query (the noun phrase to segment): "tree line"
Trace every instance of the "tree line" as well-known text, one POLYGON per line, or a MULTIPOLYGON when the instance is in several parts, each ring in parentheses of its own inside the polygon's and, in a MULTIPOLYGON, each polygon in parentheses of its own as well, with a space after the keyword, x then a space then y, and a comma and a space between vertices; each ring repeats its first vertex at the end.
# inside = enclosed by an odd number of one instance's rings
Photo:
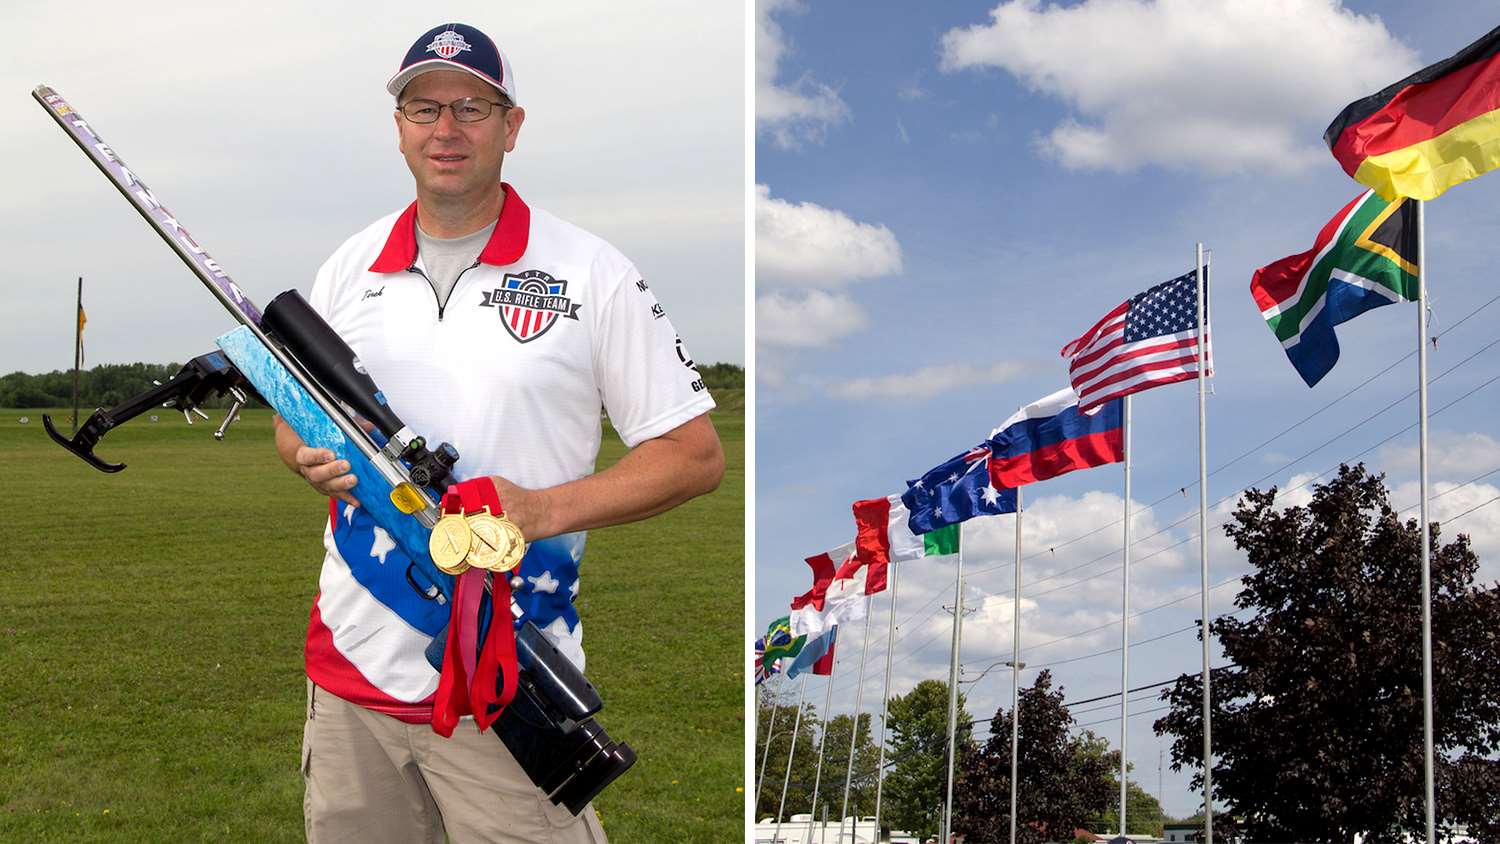
MULTIPOLYGON (((1224 530, 1251 565, 1235 601, 1240 613, 1215 619, 1210 627, 1229 664, 1215 670, 1212 688, 1215 831, 1245 841, 1349 842, 1355 840, 1420 840, 1425 833, 1422 776, 1420 533, 1417 519, 1402 520, 1391 506, 1383 476, 1345 465, 1302 506, 1277 508, 1277 489, 1247 491, 1224 530)), ((1431 543, 1435 704, 1436 814, 1440 840, 1462 830, 1477 841, 1500 840, 1500 583, 1475 584, 1479 563, 1467 535, 1443 543, 1441 525, 1433 523, 1431 543)), ((1111 837, 1118 832, 1119 757, 1106 740, 1076 725, 1047 670, 1020 694, 1017 841, 1072 841, 1076 828, 1111 837)), ((948 684, 929 679, 890 701, 881 825, 926 837, 937 833, 946 778, 948 684)), ((953 829, 971 841, 1007 841, 1010 823, 1010 711, 997 709, 986 740, 976 740, 962 694, 953 829)), ((846 714, 817 731, 815 708, 806 707, 787 786, 787 814, 808 812, 819 740, 827 741, 819 803, 838 818, 852 723, 846 714), (838 789, 827 791, 831 768, 838 789)), ((1172 770, 1202 771, 1202 704, 1200 676, 1183 675, 1160 693, 1169 710, 1152 726, 1171 742, 1172 770)), ((756 750, 762 752, 770 713, 777 712, 756 817, 773 817, 780 802, 796 702, 762 691, 756 750)), ((859 716, 854 775, 847 815, 872 815, 878 749, 869 737, 869 715, 859 716)), ((1168 819, 1156 799, 1127 780, 1129 833, 1159 835, 1168 819)), ((1191 788, 1202 789, 1201 773, 1195 773, 1191 788)))
MULTIPOLYGON (((1018 836, 1021 841, 1072 841, 1075 828, 1102 833, 1118 832, 1118 752, 1108 750, 1108 741, 1089 731, 1070 736, 1071 719, 1045 670, 1021 697, 1018 813, 1032 833, 1018 836)), ((784 775, 797 707, 763 694, 758 719, 762 737, 774 707, 777 723, 757 804, 757 818, 775 817, 785 780, 787 815, 808 813, 817 776, 819 743, 825 741, 817 813, 835 822, 840 816, 873 816, 879 747, 870 737, 870 714, 860 714, 847 812, 840 814, 849 753, 851 717, 838 715, 822 730, 815 729, 816 706, 805 707, 789 779, 784 775)), ((908 693, 890 699, 884 784, 881 793, 882 827, 913 832, 924 839, 939 832, 946 778, 948 685, 943 681, 924 680, 908 693)), ((964 694, 960 696, 954 830, 975 841, 1006 841, 1009 834, 1010 712, 1003 707, 996 712, 987 741, 976 741, 964 694)), ((1128 821, 1132 834, 1160 835, 1167 818, 1155 796, 1128 780, 1128 821)))
MULTIPOLYGON (((164 382, 181 370, 182 363, 155 364, 139 362, 127 364, 102 364, 78 372, 79 403, 85 411, 98 407, 110 407, 147 390, 157 381, 164 382)), ((47 373, 31 374, 18 371, 0 377, 0 408, 52 408, 73 406, 74 374, 71 370, 55 370, 47 373)), ((708 389, 744 388, 745 374, 743 367, 727 363, 711 363, 698 369, 708 389)), ((207 408, 228 406, 229 398, 206 401, 207 408)))

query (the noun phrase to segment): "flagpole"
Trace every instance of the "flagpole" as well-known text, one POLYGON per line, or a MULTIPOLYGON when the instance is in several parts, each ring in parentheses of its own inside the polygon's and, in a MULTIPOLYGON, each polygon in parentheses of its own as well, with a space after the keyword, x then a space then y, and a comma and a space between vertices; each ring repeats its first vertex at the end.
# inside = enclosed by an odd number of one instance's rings
POLYGON ((890 570, 890 584, 891 600, 884 687, 881 709, 881 726, 877 772, 877 788, 875 802, 875 836, 879 838, 882 801, 882 795, 886 740, 886 723, 888 716, 888 703, 890 695, 890 684, 894 635, 896 627, 897 589, 900 566, 892 566, 890 570))
POLYGON ((808 842, 812 842, 813 825, 816 821, 817 800, 820 787, 821 771, 826 742, 833 683, 838 657, 836 653, 833 665, 830 668, 825 699, 825 707, 823 711, 823 730, 819 742, 819 751, 815 777, 815 783, 809 817, 808 842))
POLYGON ((1203 258, 1203 246, 1200 241, 1196 246, 1198 352, 1199 460, 1201 606, 1203 743, 1204 821, 1205 844, 1213 844, 1211 706, 1210 653, 1211 645, 1207 511, 1206 410, 1206 377, 1208 340, 1207 331, 1207 297, 1206 270, 1203 258))
POLYGON ((1421 584, 1423 683, 1424 767, 1425 826, 1427 844, 1435 844, 1434 750, 1430 560, 1430 524, 1428 478, 1427 310, 1428 274, 1425 253, 1425 202, 1415 199, 1417 211, 1419 287, 1418 312, 1419 438, 1419 457, 1421 529, 1421 584))
MULTIPOLYGON (((794 728, 789 749, 786 770, 783 781, 783 787, 776 817, 776 825, 773 835, 773 844, 779 840, 779 833, 782 821, 792 766, 802 713, 802 709, 806 688, 806 674, 802 674, 797 709, 797 715, 794 721, 794 728)), ((769 740, 767 746, 767 756, 769 753, 769 740)), ((757 796, 757 805, 759 800, 759 790, 757 796)))
MULTIPOLYGON (((775 695, 767 687, 767 692, 771 697, 771 714, 767 728, 767 736, 757 783, 756 796, 756 806, 759 802, 765 782, 764 778, 766 765, 769 757, 770 745, 774 730, 774 724, 778 708, 775 695)), ((805 688, 805 677, 803 684, 805 688)), ((778 687, 782 683, 778 682, 778 687)))
POLYGON ((1018 731, 1020 648, 1020 611, 1022 548, 1022 491, 1019 487, 1015 489, 1016 500, 1015 523, 1015 547, 1014 584, 1012 610, 1013 618, 1013 637, 1012 684, 1010 823, 1009 838, 1010 844, 1015 844, 1017 832, 1018 780, 1018 731))
MULTIPOLYGON (((854 765, 857 740, 857 729, 862 697, 862 689, 870 629, 868 614, 868 596, 866 602, 867 606, 856 691, 855 705, 852 713, 850 748, 843 799, 841 806, 839 840, 842 840, 844 819, 847 814, 849 795, 852 779, 852 770, 854 765)), ((857 832, 857 822, 854 830, 857 832)))
POLYGON ((947 788, 942 827, 944 844, 950 842, 952 835, 952 811, 954 768, 955 764, 959 658, 961 645, 962 593, 962 578, 964 547, 962 536, 964 523, 960 522, 955 588, 954 622, 950 663, 950 695, 948 725, 949 741, 947 765, 947 788))
POLYGON ((1127 797, 1128 693, 1129 644, 1128 627, 1130 616, 1131 495, 1131 426, 1132 396, 1126 395, 1123 400, 1124 492, 1122 611, 1121 726, 1120 749, 1120 837, 1127 837, 1127 797))
POLYGON ((82 354, 81 344, 82 340, 82 329, 80 317, 82 313, 81 297, 83 280, 80 275, 77 286, 77 301, 75 315, 75 362, 73 374, 73 432, 76 436, 79 422, 79 382, 82 354))

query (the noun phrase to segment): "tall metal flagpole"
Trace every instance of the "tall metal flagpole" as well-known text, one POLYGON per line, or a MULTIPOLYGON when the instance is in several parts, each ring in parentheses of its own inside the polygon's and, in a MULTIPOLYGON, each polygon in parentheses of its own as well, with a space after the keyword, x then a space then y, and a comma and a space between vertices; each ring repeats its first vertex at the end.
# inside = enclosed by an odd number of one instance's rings
POLYGON ((1131 496, 1131 419, 1132 397, 1127 394, 1123 400, 1124 492, 1122 611, 1121 735, 1120 740, 1120 837, 1127 837, 1127 790, 1128 700, 1129 637, 1128 628, 1130 617, 1131 496))
MULTIPOLYGON (((849 759, 846 771, 846 779, 841 807, 839 840, 842 840, 844 819, 847 813, 857 739, 857 728, 861 705, 866 653, 867 653, 870 628, 868 616, 868 604, 870 600, 866 597, 866 617, 856 690, 856 698, 852 716, 849 759)), ((853 832, 857 832, 857 821, 853 832)))
POLYGON ((836 674, 837 654, 834 665, 830 667, 825 703, 823 723, 823 732, 819 740, 819 751, 815 777, 815 784, 809 816, 808 839, 810 843, 813 839, 813 826, 816 822, 817 801, 820 785, 822 764, 825 750, 834 675, 836 674))
POLYGON ((1435 844, 1434 766, 1434 739, 1433 716, 1430 567, 1430 524, 1428 482, 1428 405, 1427 382, 1427 294, 1429 277, 1425 254, 1425 202, 1416 199, 1418 238, 1419 304, 1418 333, 1419 407, 1419 458, 1421 529, 1421 587, 1422 621, 1425 825, 1427 844, 1435 844))
MULTIPOLYGON (((771 714, 767 728, 767 735, 757 782, 756 795, 756 806, 759 802, 765 782, 765 769, 769 756, 770 744, 772 739, 777 712, 779 708, 777 704, 775 695, 768 688, 767 692, 771 697, 771 714)), ((805 691, 805 674, 802 686, 805 691)), ((801 702, 799 697, 799 713, 801 702)), ((782 684, 778 682, 778 687, 782 684)))
POLYGON ((81 338, 81 324, 83 311, 81 301, 83 278, 79 275, 77 287, 77 300, 74 324, 75 332, 75 363, 73 371, 73 432, 76 436, 79 423, 79 382, 82 357, 81 338))
POLYGON ((1017 487, 1016 492, 1014 585, 1012 610, 1013 618, 1013 635, 1012 686, 1010 821, 1009 838, 1010 844, 1015 844, 1017 832, 1018 782, 1018 731, 1020 648, 1020 613, 1022 550, 1022 490, 1017 487))
POLYGON ((1211 709, 1210 652, 1211 644, 1207 514, 1206 409, 1206 374, 1208 345, 1206 268, 1203 259, 1203 246, 1200 241, 1196 246, 1198 353, 1199 455, 1201 606, 1203 713, 1203 769, 1205 821, 1205 844, 1213 844, 1211 709))
MULTIPOLYGON (((794 721, 794 728, 789 749, 786 770, 783 781, 783 787, 776 817, 776 825, 773 835, 773 844, 779 841, 779 834, 783 816, 791 771, 803 708, 802 707, 806 688, 806 674, 802 674, 797 709, 797 715, 794 721)), ((769 752, 769 743, 767 753, 769 752)))
POLYGON ((947 765, 947 786, 943 814, 943 844, 948 844, 952 836, 951 824, 956 744, 958 685, 958 671, 961 642, 961 622, 963 613, 962 576, 964 551, 963 528, 964 523, 960 522, 955 588, 954 622, 950 666, 950 695, 948 725, 949 741, 947 765))
POLYGON ((888 716, 888 703, 890 696, 890 684, 894 635, 896 627, 897 589, 900 566, 892 566, 890 570, 890 584, 891 600, 884 687, 881 710, 881 726, 877 772, 877 788, 875 802, 875 835, 879 837, 882 802, 883 775, 885 757, 886 735, 886 723, 888 716))

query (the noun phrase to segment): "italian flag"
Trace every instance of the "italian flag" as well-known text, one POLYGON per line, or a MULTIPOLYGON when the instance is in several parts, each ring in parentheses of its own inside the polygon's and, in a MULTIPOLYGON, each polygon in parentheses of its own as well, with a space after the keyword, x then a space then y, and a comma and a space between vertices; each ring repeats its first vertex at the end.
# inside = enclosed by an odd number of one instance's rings
POLYGON ((909 512, 899 496, 894 496, 858 501, 852 507, 857 529, 855 561, 867 567, 866 594, 874 594, 886 588, 889 563, 958 553, 958 522, 925 534, 914 534, 909 525, 909 512))

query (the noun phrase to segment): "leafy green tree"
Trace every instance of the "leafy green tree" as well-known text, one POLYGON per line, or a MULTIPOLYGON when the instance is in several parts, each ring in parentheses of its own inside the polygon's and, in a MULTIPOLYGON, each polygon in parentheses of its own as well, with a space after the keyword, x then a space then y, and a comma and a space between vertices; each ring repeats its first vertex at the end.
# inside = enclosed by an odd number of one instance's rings
MULTIPOLYGON (((1127 780, 1127 806, 1128 834, 1159 837, 1167 820, 1166 814, 1156 797, 1148 792, 1133 780, 1127 780)), ((1119 833, 1118 804, 1118 777, 1111 774, 1109 808, 1095 821, 1087 828, 1110 839, 1119 833)))
MULTIPOLYGON (((819 806, 827 805, 829 819, 834 822, 841 817, 873 815, 878 749, 871 737, 871 717, 868 712, 859 715, 855 737, 855 761, 851 776, 848 806, 841 816, 844 786, 850 753, 850 731, 855 721, 848 715, 835 716, 825 726, 822 738, 825 743, 822 785, 819 792, 819 806)), ((820 807, 816 812, 821 819, 822 811, 820 807)))
MULTIPOLYGON (((1246 492, 1225 530, 1253 567, 1235 601, 1238 608, 1256 613, 1247 620, 1225 615, 1212 629, 1230 664, 1213 677, 1214 805, 1238 817, 1252 840, 1351 841, 1357 833, 1376 840, 1420 839, 1424 828, 1419 523, 1401 519, 1391 507, 1383 481, 1360 466, 1341 466, 1336 478, 1315 488, 1309 505, 1276 509, 1276 490, 1246 492)), ((1478 564, 1466 535, 1444 545, 1437 525, 1433 525, 1431 561, 1437 809, 1440 830, 1467 823, 1472 833, 1499 827, 1496 796, 1500 790, 1500 686, 1495 680, 1500 654, 1500 584, 1486 590, 1472 585, 1478 564)), ((1172 735, 1173 770, 1202 766, 1201 683, 1194 675, 1183 677, 1163 694, 1172 711, 1154 724, 1158 734, 1172 735)))
POLYGON ((720 362, 697 367, 706 387, 711 390, 717 389, 740 388, 745 387, 745 368, 733 364, 720 362))
MULTIPOLYGON (((1086 759, 1098 759, 1108 773, 1110 798, 1104 812, 1086 826, 1090 831, 1111 838, 1119 834, 1119 818, 1118 805, 1119 783, 1117 773, 1119 766, 1119 751, 1111 750, 1107 739, 1085 730, 1079 737, 1076 752, 1086 759)), ((1128 834, 1160 837, 1166 816, 1158 800, 1133 780, 1127 780, 1127 802, 1128 834)))
MULTIPOLYGON (((888 771, 882 794, 882 825, 911 832, 924 839, 937 833, 941 818, 940 806, 945 794, 949 687, 947 683, 935 680, 923 680, 907 694, 891 698, 888 705, 888 771)), ((974 748, 971 719, 965 709, 965 697, 959 693, 957 745, 960 763, 974 748)))
POLYGON ((787 757, 792 748, 792 730, 797 726, 797 738, 786 798, 786 815, 807 812, 811 802, 817 751, 816 727, 818 714, 815 705, 804 703, 800 725, 797 719, 797 700, 795 695, 773 694, 767 686, 781 681, 773 680, 759 689, 756 734, 757 774, 760 770, 761 756, 765 754, 765 739, 768 726, 773 729, 769 755, 766 759, 764 779, 756 806, 756 818, 775 817, 781 803, 782 785, 787 779, 787 757), (774 725, 770 724, 773 706, 776 712, 774 725))
MULTIPOLYGON (((78 373, 80 412, 86 415, 96 407, 112 407, 151 388, 155 382, 166 382, 182 369, 179 363, 153 364, 139 362, 130 364, 102 364, 78 373)), ((0 407, 29 408, 71 408, 73 400, 73 372, 58 370, 39 374, 15 372, 0 378, 0 407)), ((202 403, 205 408, 224 408, 233 400, 227 395, 223 397, 211 396, 202 403)), ((252 399, 250 407, 264 406, 252 399)))
MULTIPOLYGON (((1100 739, 1091 735, 1071 736, 1068 729, 1074 720, 1063 703, 1062 689, 1053 690, 1050 671, 1043 670, 1032 685, 1020 692, 1017 752, 1017 842, 1035 843, 1072 840, 1074 830, 1102 814, 1111 796, 1110 768, 1118 764, 1117 757, 1098 752, 1100 739)), ((993 718, 990 738, 981 749, 965 757, 955 793, 954 830, 975 841, 1008 841, 1010 824, 1011 756, 1010 710, 1001 707, 993 718)))

